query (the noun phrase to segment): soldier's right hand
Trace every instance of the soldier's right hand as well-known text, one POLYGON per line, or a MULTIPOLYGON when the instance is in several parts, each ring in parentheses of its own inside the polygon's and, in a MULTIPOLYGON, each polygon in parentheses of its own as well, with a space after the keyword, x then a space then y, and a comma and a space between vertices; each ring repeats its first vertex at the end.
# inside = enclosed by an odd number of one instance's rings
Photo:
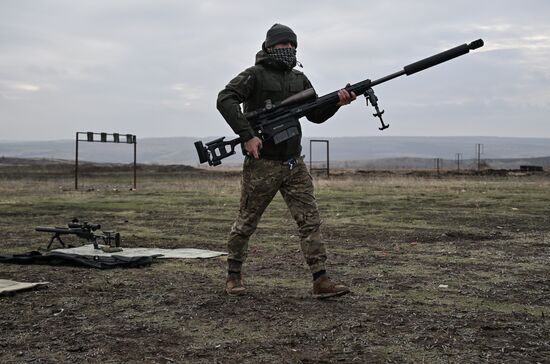
POLYGON ((244 148, 248 155, 252 156, 256 159, 259 159, 260 155, 260 150, 262 147, 262 140, 258 137, 252 137, 254 138, 250 139, 244 143, 244 148))

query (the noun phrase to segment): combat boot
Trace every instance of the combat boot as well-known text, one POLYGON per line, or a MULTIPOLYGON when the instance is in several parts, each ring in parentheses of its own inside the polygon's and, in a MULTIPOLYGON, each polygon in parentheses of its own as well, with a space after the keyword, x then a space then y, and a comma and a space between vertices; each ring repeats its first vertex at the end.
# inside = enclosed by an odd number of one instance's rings
POLYGON ((232 272, 228 274, 226 282, 226 293, 229 295, 241 295, 245 294, 246 290, 242 283, 241 273, 233 272, 232 272))
POLYGON ((350 293, 350 289, 346 286, 341 284, 337 284, 330 279, 326 274, 325 274, 313 281, 313 298, 323 299, 331 297, 341 296, 350 293))

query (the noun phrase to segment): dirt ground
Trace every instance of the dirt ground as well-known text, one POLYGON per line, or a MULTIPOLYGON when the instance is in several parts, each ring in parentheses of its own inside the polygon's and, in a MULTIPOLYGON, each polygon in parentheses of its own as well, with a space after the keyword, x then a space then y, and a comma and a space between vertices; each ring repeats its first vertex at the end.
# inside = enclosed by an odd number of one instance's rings
MULTIPOLYGON (((295 226, 279 195, 272 203, 251 240, 251 252, 244 271, 248 295, 236 298, 224 294, 225 258, 198 260, 162 260, 143 268, 100 270, 82 267, 0 264, 0 278, 22 281, 49 281, 48 287, 0 297, 0 363, 100 362, 105 363, 474 363, 550 363, 550 175, 421 176, 389 173, 343 173, 330 179, 314 178, 316 191, 323 220, 322 233, 329 249, 329 272, 333 278, 351 286, 352 294, 339 298, 321 301, 311 298, 311 280, 301 256, 295 226)), ((4 167, 0 171, 0 255, 45 248, 49 236, 33 231, 37 225, 61 225, 75 216, 121 232, 124 246, 185 247, 225 250, 225 240, 238 206, 239 174, 169 170, 141 174, 137 191, 130 191, 131 175, 88 172, 81 177, 82 188, 74 192, 72 176, 60 170, 48 174, 4 167)))

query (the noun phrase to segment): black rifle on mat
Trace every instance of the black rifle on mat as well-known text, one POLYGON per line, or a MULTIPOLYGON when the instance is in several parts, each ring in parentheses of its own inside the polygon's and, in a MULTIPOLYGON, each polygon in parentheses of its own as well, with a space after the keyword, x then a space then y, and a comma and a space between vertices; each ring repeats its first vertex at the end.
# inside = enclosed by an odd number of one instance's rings
MULTIPOLYGON (((338 90, 320 97, 319 98, 313 89, 308 89, 287 98, 278 104, 273 104, 268 100, 264 108, 250 112, 245 113, 245 117, 255 125, 255 134, 264 140, 272 140, 274 144, 278 144, 300 134, 299 119, 315 108, 325 105, 335 104, 339 101, 338 90)), ((385 124, 382 118, 384 110, 380 111, 377 98, 372 87, 404 75, 408 76, 436 65, 466 54, 471 50, 482 47, 484 43, 481 38, 468 44, 463 44, 406 66, 402 70, 373 81, 368 79, 346 87, 347 92, 353 92, 357 95, 364 95, 368 106, 369 101, 377 112, 372 115, 378 117, 381 123, 380 130, 388 128, 390 124, 385 124)), ((198 154, 200 163, 208 162, 209 165, 214 166, 221 164, 221 160, 235 154, 235 147, 241 143, 240 138, 224 141, 225 137, 221 137, 205 144, 201 140, 194 143, 198 154)))
POLYGON ((102 225, 98 224, 94 224, 86 222, 81 222, 77 219, 74 219, 64 227, 44 227, 40 226, 35 228, 36 231, 41 232, 53 233, 53 235, 47 247, 48 251, 53 243, 56 239, 63 247, 67 247, 61 238, 61 235, 74 235, 89 242, 93 243, 95 249, 99 249, 98 240, 102 240, 105 245, 119 247, 121 239, 120 234, 112 231, 100 231, 102 225))

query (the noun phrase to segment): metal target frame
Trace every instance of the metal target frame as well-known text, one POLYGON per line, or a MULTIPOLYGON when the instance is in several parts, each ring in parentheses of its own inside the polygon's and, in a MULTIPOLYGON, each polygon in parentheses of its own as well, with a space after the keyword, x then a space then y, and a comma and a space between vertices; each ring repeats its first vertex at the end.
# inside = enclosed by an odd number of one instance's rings
POLYGON ((132 134, 110 133, 103 132, 99 133, 93 132, 76 132, 75 168, 75 190, 78 190, 78 170, 79 142, 89 142, 112 143, 118 143, 133 144, 133 152, 134 156, 133 163, 133 189, 137 188, 137 136, 132 134), (85 138, 81 140, 80 135, 85 135, 85 138), (98 140, 95 136, 99 136, 98 140))
POLYGON ((329 154, 329 140, 319 139, 311 139, 309 145, 310 149, 309 158, 309 166, 310 172, 317 171, 326 171, 326 175, 328 179, 330 176, 329 154), (315 143, 322 143, 326 144, 326 168, 313 168, 312 151, 312 144, 315 143))

